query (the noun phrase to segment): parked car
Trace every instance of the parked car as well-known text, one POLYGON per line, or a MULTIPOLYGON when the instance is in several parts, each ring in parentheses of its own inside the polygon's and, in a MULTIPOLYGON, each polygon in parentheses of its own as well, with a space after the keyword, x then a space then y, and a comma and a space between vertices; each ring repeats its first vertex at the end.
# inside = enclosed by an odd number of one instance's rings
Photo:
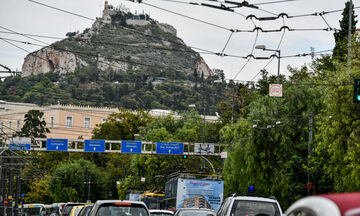
POLYGON ((148 209, 146 205, 142 202, 137 201, 119 200, 98 200, 94 205, 91 210, 89 214, 89 216, 150 216, 149 210, 148 209))
POLYGON ((288 216, 360 216, 360 193, 341 193, 337 194, 327 194, 305 197, 299 200, 294 203, 286 210, 285 215, 288 216))
POLYGON ((66 203, 61 213, 61 216, 69 216, 73 207, 75 206, 84 205, 84 203, 74 203, 68 202, 70 203, 66 203))
POLYGON ((174 212, 173 211, 165 210, 149 210, 151 215, 152 216, 169 216, 174 215, 174 212))
POLYGON ((78 216, 88 216, 93 206, 93 204, 85 204, 84 206, 79 213, 78 216))
POLYGON ((84 206, 82 205, 78 205, 73 207, 69 216, 78 216, 79 213, 84 206))
POLYGON ((268 198, 253 196, 238 196, 234 195, 224 200, 217 213, 217 216, 247 216, 245 215, 252 216, 282 216, 282 211, 280 206, 278 202, 275 198, 268 198))
POLYGON ((216 216, 216 212, 214 210, 203 208, 181 208, 177 210, 176 211, 174 215, 175 216, 216 216))

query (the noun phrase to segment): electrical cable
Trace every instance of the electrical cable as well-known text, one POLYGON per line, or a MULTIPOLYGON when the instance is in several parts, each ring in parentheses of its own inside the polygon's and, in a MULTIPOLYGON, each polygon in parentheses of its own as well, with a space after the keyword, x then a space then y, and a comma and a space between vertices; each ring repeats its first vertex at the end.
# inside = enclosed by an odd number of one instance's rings
POLYGON ((142 4, 161 10, 174 14, 180 16, 196 21, 201 23, 209 25, 215 27, 225 30, 229 31, 233 31, 235 30, 225 27, 215 24, 205 21, 195 18, 176 12, 163 8, 153 5, 148 3, 142 2, 142 4))
POLYGON ((223 55, 226 48, 234 32, 231 32, 229 37, 225 44, 225 45, 220 54, 221 55, 223 55))
MULTIPOLYGON (((233 80, 237 79, 236 78, 243 70, 249 62, 251 58, 248 58, 246 62, 234 77, 233 80)), ((252 50, 250 55, 252 55, 254 51, 256 43, 257 43, 258 35, 259 35, 259 31, 257 31, 254 42, 252 48, 252 50)))

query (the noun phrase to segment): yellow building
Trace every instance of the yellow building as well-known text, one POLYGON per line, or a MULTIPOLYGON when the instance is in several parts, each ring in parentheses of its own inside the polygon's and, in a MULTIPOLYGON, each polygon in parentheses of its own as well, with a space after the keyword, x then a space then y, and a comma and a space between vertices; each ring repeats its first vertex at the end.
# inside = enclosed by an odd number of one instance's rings
POLYGON ((109 114, 116 112, 119 110, 114 108, 98 107, 76 106, 70 105, 60 105, 40 106, 33 104, 0 101, 0 133, 4 133, 7 135, 11 135, 15 132, 21 130, 24 120, 24 116, 30 109, 39 110, 44 113, 43 117, 47 126, 50 130, 50 133, 46 134, 47 138, 57 138, 78 139, 80 136, 84 139, 90 139, 92 135, 92 131, 97 125, 106 121, 109 114))
MULTIPOLYGON (((20 131, 23 125, 24 119, 24 115, 30 110, 38 110, 44 113, 43 119, 45 120, 46 126, 50 129, 50 133, 46 134, 47 138, 57 138, 78 139, 80 136, 83 139, 91 139, 93 130, 97 124, 104 123, 107 119, 109 114, 118 112, 118 108, 98 107, 64 105, 60 104, 47 106, 39 106, 35 104, 26 103, 8 102, 0 100, 0 134, 5 133, 5 135, 11 135, 17 131, 20 131)), ((154 117, 166 115, 174 115, 175 118, 180 118, 182 117, 169 110, 153 109, 148 112, 149 114, 154 117)), ((217 121, 219 117, 215 116, 205 116, 205 121, 217 121)))

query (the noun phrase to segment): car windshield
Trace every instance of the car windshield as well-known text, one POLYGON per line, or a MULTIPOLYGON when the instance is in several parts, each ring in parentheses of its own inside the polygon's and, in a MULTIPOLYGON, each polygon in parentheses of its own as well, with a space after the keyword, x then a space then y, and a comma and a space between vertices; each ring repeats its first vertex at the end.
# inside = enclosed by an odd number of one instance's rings
POLYGON ((36 215, 36 216, 41 214, 41 208, 39 207, 36 207, 32 208, 26 208, 24 211, 26 216, 31 216, 36 215))
POLYGON ((215 212, 211 211, 203 210, 184 210, 180 212, 179 216, 208 216, 212 215, 214 216, 216 215, 215 212))
POLYGON ((241 200, 236 200, 231 211, 231 216, 253 216, 257 215, 280 216, 280 211, 277 204, 272 202, 257 201, 241 200))
POLYGON ((69 215, 72 209, 75 205, 67 205, 64 210, 63 214, 65 215, 69 215))
POLYGON ((149 216, 147 210, 143 205, 130 203, 113 203, 111 204, 104 204, 100 206, 96 214, 96 216, 149 216))

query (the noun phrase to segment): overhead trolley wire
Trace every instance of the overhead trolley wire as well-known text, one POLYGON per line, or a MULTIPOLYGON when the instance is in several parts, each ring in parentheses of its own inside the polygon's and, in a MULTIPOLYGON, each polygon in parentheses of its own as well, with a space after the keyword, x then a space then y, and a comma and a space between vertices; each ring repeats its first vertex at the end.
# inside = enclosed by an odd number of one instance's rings
POLYGON ((225 27, 212 23, 195 18, 189 16, 176 12, 163 8, 153 5, 148 3, 142 2, 142 4, 161 10, 174 14, 180 16, 196 21, 201 23, 209 25, 215 27, 225 30, 229 31, 233 31, 235 30, 225 27))
MULTIPOLYGON (((233 80, 235 80, 237 76, 241 73, 248 63, 250 62, 251 58, 248 58, 244 65, 242 67, 234 77, 233 80)), ((259 31, 257 31, 254 42, 252 48, 252 50, 250 55, 251 57, 254 51, 255 47, 255 45, 256 45, 259 33, 259 31)))

